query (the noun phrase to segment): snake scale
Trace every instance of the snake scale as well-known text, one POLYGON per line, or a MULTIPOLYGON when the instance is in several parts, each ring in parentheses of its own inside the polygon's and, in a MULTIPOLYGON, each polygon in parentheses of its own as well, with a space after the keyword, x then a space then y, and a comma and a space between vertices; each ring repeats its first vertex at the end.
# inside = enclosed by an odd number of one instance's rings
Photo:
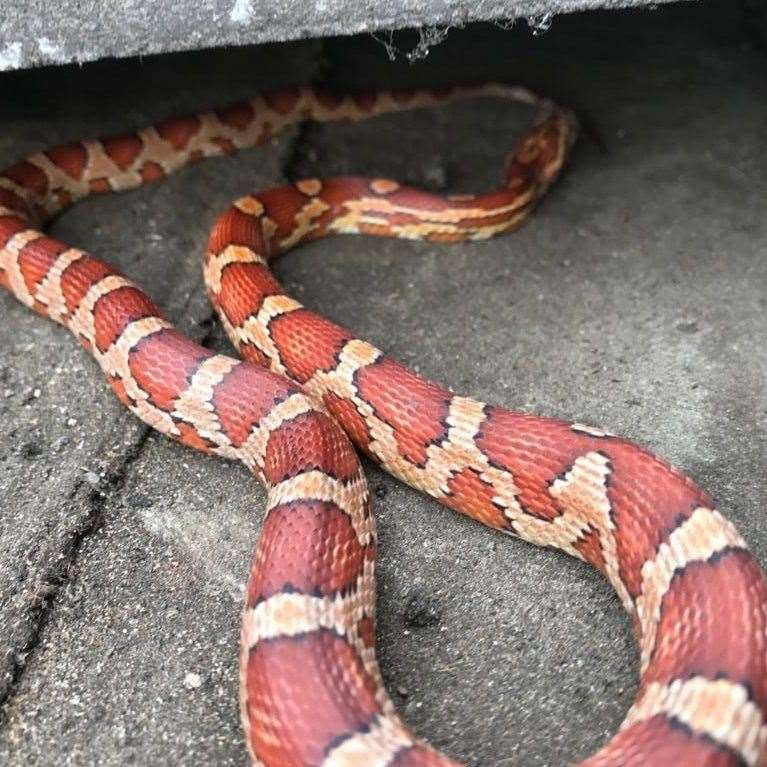
POLYGON ((340 232, 445 242, 484 239, 517 227, 560 173, 577 130, 571 113, 520 88, 489 83, 479 87, 342 96, 307 88, 277 90, 229 108, 168 120, 128 135, 81 141, 34 154, 0 172, 0 283, 30 308, 66 327, 93 356, 123 404, 156 430, 193 448, 242 461, 267 488, 268 510, 250 572, 242 621, 240 711, 252 762, 269 766, 404 767, 456 765, 409 732, 384 689, 375 656, 375 529, 368 489, 353 445, 404 482, 494 529, 564 551, 592 564, 611 582, 633 623, 640 653, 640 686, 635 700, 617 734, 583 765, 598 767, 661 765, 751 766, 767 764, 767 579, 739 535, 692 480, 644 449, 603 430, 495 407, 454 393, 422 377, 286 295, 270 270, 271 260, 300 243, 340 232), (241 198, 216 221, 204 254, 204 273, 209 297, 243 361, 205 349, 176 330, 144 291, 105 262, 40 232, 53 217, 90 194, 131 189, 162 178, 193 161, 259 145, 284 127, 305 120, 350 120, 477 95, 511 98, 538 105, 539 114, 508 160, 502 188, 480 196, 440 197, 389 180, 352 177, 306 180, 241 198))

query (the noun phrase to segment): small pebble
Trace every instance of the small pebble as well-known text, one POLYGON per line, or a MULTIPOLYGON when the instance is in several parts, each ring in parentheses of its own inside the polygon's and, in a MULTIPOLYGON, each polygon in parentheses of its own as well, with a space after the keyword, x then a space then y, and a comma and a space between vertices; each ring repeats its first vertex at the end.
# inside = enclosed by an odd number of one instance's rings
POLYGON ((184 685, 188 690, 198 689, 202 684, 202 677, 196 673, 190 672, 185 675, 184 680, 184 685))
POLYGON ((97 486, 100 484, 100 480, 99 475, 92 471, 86 471, 85 475, 85 479, 89 484, 93 486, 97 486))
POLYGON ((693 321, 687 322, 679 322, 676 327, 678 331, 690 334, 698 333, 699 329, 697 322, 693 321))
POLYGON ((153 500, 144 494, 138 493, 133 493, 128 498, 128 504, 134 508, 150 508, 153 504, 153 500))

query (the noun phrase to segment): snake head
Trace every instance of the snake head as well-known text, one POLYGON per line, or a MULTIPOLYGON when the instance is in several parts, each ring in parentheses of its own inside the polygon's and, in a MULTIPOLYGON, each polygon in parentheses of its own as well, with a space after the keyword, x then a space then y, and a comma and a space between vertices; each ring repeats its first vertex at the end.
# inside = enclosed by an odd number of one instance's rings
POLYGON ((578 122, 573 111, 544 103, 535 125, 509 156, 506 165, 506 181, 509 186, 528 184, 532 181, 538 185, 538 194, 542 193, 559 175, 568 157, 570 149, 578 136, 578 122))

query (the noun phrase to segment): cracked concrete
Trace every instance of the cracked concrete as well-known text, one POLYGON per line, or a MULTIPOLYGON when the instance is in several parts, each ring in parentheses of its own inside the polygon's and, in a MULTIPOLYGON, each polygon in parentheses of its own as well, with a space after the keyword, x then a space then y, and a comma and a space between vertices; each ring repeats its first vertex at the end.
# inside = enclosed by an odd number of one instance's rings
MULTIPOLYGON (((319 79, 342 90, 498 78, 526 83, 577 107, 592 131, 577 144, 570 168, 527 225, 510 237, 458 247, 347 238, 317 243, 286 258, 277 271, 294 295, 439 381, 493 402, 598 424, 636 439, 690 472, 736 523, 762 563, 767 563, 765 460, 767 456, 767 226, 761 213, 767 179, 763 142, 767 108, 761 96, 767 60, 737 6, 720 2, 639 12, 563 17, 543 36, 476 25, 453 35, 417 66, 389 62, 379 43, 361 37, 2 75, 0 163, 61 140, 138 125, 162 115, 235 99, 262 87, 319 79)), ((236 705, 238 620, 241 586, 262 516, 263 492, 240 467, 197 455, 150 433, 122 410, 85 354, 65 333, 2 295, 0 333, 0 558, 1 692, 0 763, 12 765, 242 764, 245 758, 236 705)), ((616 728, 635 691, 636 655, 627 621, 606 583, 578 562, 499 537, 419 496, 367 464, 381 535, 379 648, 389 688, 416 731, 471 765, 558 765, 588 754, 616 728)), ((106 257, 147 287, 185 331, 226 350, 201 288, 198 257, 215 214, 239 193, 297 176, 350 172, 388 175, 437 189, 478 190, 495 181, 504 153, 530 116, 523 108, 485 101, 383 118, 358 126, 308 126, 256 151, 191 167, 160 186, 85 203, 53 224, 56 236, 106 257)))

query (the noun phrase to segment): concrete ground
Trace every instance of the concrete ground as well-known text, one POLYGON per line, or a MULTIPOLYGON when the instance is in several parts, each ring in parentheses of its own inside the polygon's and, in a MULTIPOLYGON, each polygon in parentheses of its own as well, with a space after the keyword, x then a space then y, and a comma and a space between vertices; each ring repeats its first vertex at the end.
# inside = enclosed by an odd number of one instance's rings
MULTIPOLYGON (((415 66, 390 61, 378 42, 361 37, 17 73, 0 78, 1 163, 57 141, 139 125, 165 114, 231 100, 266 86, 314 80, 342 88, 433 84, 491 78, 523 82, 576 107, 587 127, 565 176, 519 233, 489 242, 452 247, 354 238, 336 239, 307 246, 279 264, 279 275, 300 299, 435 379, 491 402, 600 425, 641 442, 685 469, 709 491, 767 565, 767 353, 767 277, 765 45, 734 3, 716 2, 635 12, 585 14, 559 19, 545 35, 478 25, 456 33, 415 66)), ((241 586, 262 518, 264 493, 242 468, 193 453, 149 432, 121 408, 87 355, 61 330, 1 295, 0 347, 0 763, 9 765, 242 764, 245 758, 237 710, 237 647, 241 586)), ((469 765, 557 766, 585 756, 615 731, 636 690, 637 657, 627 620, 609 587, 583 564, 493 533, 438 506, 368 465, 380 530, 379 650, 389 689, 417 732, 469 765)), ((114 262, 151 291, 183 329, 220 350, 227 347, 202 294, 198 257, 215 214, 239 193, 304 175, 352 172, 388 175, 441 190, 483 189, 497 180, 502 157, 530 117, 524 108, 487 101, 379 119, 359 126, 307 126, 260 150, 190 168, 162 185, 85 203, 52 225, 55 235, 114 262)))
MULTIPOLYGON (((101 58, 139 56, 166 52, 350 34, 411 27, 423 29, 423 38, 432 42, 443 37, 449 31, 475 21, 494 21, 506 24, 524 20, 533 28, 544 30, 556 15, 581 10, 647 5, 652 7, 675 0, 386 0, 382 2, 359 2, 355 0, 316 0, 310 3, 287 0, 175 0, 172 13, 164 0, 123 1, 105 0, 57 0, 26 0, 22 3, 0 0, 0 71, 44 65, 92 61, 101 58)), ((413 46, 414 55, 423 55, 425 47, 413 46)))

